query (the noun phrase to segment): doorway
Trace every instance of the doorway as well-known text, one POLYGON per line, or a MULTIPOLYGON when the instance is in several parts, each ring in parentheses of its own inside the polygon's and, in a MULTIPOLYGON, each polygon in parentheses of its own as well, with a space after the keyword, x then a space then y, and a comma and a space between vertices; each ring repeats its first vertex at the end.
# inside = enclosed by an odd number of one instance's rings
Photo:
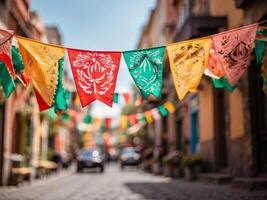
POLYGON ((176 122, 176 150, 181 151, 182 151, 183 142, 182 133, 182 118, 179 118, 176 122))
POLYGON ((253 171, 254 175, 267 174, 267 97, 264 93, 262 89, 263 84, 263 80, 261 76, 261 67, 257 65, 255 60, 253 60, 250 67, 248 68, 249 90, 249 101, 251 120, 251 129, 252 143, 254 163, 253 171))
POLYGON ((228 160, 227 141, 226 120, 226 112, 225 97, 225 93, 224 89, 214 89, 214 107, 215 135, 215 169, 219 171, 220 171, 224 170, 228 168, 228 160))
POLYGON ((196 154, 198 150, 199 138, 199 130, 198 126, 199 128, 198 115, 198 111, 194 111, 196 112, 191 113, 191 137, 190 142, 191 152, 192 154, 196 154))

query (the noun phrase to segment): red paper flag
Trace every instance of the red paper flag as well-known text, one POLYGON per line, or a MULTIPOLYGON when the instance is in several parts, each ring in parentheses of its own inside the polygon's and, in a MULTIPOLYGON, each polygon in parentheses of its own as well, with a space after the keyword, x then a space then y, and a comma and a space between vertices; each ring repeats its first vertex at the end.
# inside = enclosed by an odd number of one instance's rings
POLYGON ((36 98, 39 108, 40 111, 42 111, 50 108, 50 106, 46 104, 46 103, 43 99, 39 93, 37 89, 34 88, 34 91, 36 98))
POLYGON ((130 94, 127 92, 126 92, 122 94, 125 100, 125 102, 127 105, 130 101, 130 94))
POLYGON ((0 29, 0 60, 4 63, 8 70, 10 74, 13 79, 16 79, 15 71, 13 66, 12 59, 12 55, 11 51, 12 45, 12 39, 13 31, 8 30, 4 30, 0 29))
POLYGON ((131 114, 129 117, 130 124, 133 126, 138 123, 138 120, 136 114, 131 114))
POLYGON ((16 79, 16 76, 14 68, 12 62, 11 58, 6 54, 2 53, 0 53, 0 59, 6 66, 9 72, 13 79, 16 79))
POLYGON ((237 82, 244 72, 247 67, 248 67, 250 55, 253 49, 253 45, 255 40, 257 27, 257 24, 252 24, 254 25, 247 26, 239 29, 227 31, 216 35, 212 37, 212 38, 216 52, 219 54, 219 58, 223 64, 224 70, 227 78, 229 82, 232 86, 237 82))
POLYGON ((111 127, 112 122, 112 118, 105 118, 105 126, 106 130, 109 130, 111 127))
POLYGON ((117 76, 120 64, 121 52, 110 52, 90 51, 82 50, 68 49, 68 53, 71 67, 76 87, 82 106, 85 107, 96 99, 101 101, 111 107, 112 107, 114 92, 116 84, 117 76))

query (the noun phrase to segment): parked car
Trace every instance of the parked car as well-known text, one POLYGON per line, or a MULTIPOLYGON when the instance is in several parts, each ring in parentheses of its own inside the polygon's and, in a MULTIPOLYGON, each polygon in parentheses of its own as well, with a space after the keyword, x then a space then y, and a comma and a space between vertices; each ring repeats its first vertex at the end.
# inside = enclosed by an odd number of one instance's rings
POLYGON ((100 150, 96 149, 86 149, 81 151, 78 157, 77 164, 77 174, 85 169, 94 168, 99 168, 100 170, 100 172, 104 172, 104 158, 100 150))
POLYGON ((140 155, 135 149, 136 148, 131 147, 127 147, 123 149, 122 149, 120 157, 120 165, 122 170, 125 166, 138 166, 140 164, 140 160, 141 156, 140 155))

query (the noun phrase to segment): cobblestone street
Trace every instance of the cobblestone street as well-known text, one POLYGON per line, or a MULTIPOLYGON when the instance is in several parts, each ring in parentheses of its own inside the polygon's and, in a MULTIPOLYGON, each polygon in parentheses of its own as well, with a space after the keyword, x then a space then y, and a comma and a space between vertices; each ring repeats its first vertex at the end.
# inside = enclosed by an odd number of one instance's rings
POLYGON ((174 180, 160 176, 155 176, 137 171, 134 169, 127 169, 121 172, 117 166, 109 166, 104 174, 91 172, 79 174, 71 173, 63 173, 48 178, 44 180, 35 181, 30 185, 26 184, 20 187, 0 188, 0 199, 3 200, 84 200, 132 200, 151 199, 163 200, 167 199, 188 200, 224 200, 228 199, 237 200, 241 199, 248 200, 253 199, 262 200, 267 199, 267 193, 259 192, 247 192, 242 190, 232 189, 229 185, 221 186, 202 183, 204 182, 190 182, 182 180, 174 180))

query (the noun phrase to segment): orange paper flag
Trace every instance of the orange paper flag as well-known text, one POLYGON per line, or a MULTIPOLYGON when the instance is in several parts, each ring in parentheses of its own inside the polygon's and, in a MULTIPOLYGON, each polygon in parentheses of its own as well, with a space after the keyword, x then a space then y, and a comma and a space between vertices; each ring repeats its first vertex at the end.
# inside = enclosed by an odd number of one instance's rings
POLYGON ((17 37, 19 44, 19 50, 21 54, 23 61, 25 65, 25 72, 26 76, 30 78, 32 83, 33 83, 34 87, 38 92, 42 98, 49 107, 52 106, 57 85, 58 81, 59 66, 58 63, 59 59, 64 58, 65 49, 60 47, 53 46, 48 44, 41 43, 30 39, 21 37, 17 37))

